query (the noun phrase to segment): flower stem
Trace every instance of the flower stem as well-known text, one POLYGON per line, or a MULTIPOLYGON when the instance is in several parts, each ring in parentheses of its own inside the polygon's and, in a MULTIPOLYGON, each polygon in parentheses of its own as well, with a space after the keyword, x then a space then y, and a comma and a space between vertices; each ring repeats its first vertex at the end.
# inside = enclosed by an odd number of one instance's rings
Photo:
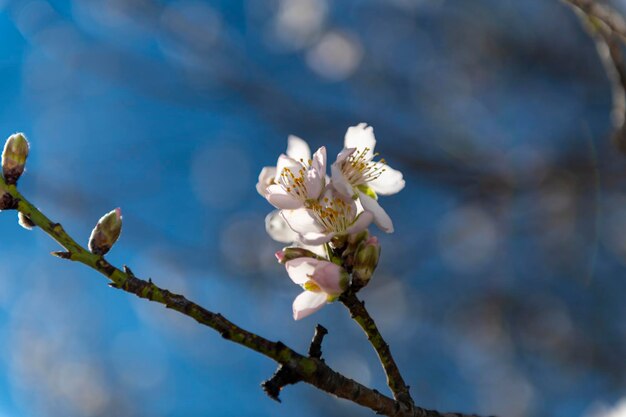
POLYGON ((409 391, 409 386, 405 383, 392 355, 389 346, 383 338, 374 321, 365 307, 364 302, 360 301, 357 296, 351 289, 342 294, 339 299, 348 309, 351 315, 352 319, 356 321, 366 334, 368 339, 378 355, 379 359, 387 377, 387 383, 396 400, 411 407, 415 406, 409 391))

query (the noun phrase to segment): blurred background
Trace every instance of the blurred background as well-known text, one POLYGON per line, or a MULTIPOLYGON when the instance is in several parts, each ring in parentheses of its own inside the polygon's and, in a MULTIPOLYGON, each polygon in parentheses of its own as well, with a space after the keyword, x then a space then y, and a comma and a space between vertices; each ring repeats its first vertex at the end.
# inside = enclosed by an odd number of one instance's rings
MULTIPOLYGON (((382 158, 404 173, 407 185, 401 193, 381 200, 397 226, 394 235, 381 235, 383 256, 377 277, 361 294, 386 337, 419 406, 510 417, 624 417, 626 407, 626 161, 609 143, 611 91, 593 44, 570 9, 554 0, 355 0, 169 1, 147 0, 0 0, 0 133, 25 132, 33 145, 21 191, 84 244, 99 216, 120 205, 124 209, 124 233, 108 258, 116 265, 128 264, 138 274, 223 314, 248 329, 306 352, 316 322, 328 327, 324 356, 332 368, 386 393, 385 379, 370 345, 340 304, 333 304, 299 323, 291 319, 291 301, 300 292, 272 257, 281 246, 265 235, 264 217, 272 208, 254 189, 258 172, 285 150, 288 133, 306 138, 314 149, 326 144, 331 160, 341 148, 346 127, 364 121, 374 126, 382 158)), ((88 269, 46 255, 59 248, 42 232, 21 230, 13 212, 0 214, 0 416, 48 417, 149 416, 370 416, 371 412, 301 384, 284 389, 281 405, 266 397, 258 385, 275 371, 274 363, 173 312, 108 287, 105 279, 88 269)), ((626 12, 626 1, 613 5, 626 12)))

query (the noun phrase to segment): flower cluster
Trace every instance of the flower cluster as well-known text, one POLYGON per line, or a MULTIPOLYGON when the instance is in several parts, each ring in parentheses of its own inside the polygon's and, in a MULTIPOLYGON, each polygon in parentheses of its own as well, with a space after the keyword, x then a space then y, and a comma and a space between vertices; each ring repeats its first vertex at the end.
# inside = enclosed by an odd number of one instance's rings
POLYGON ((327 177, 327 156, 325 147, 320 147, 313 155, 306 141, 294 136, 289 137, 286 153, 279 156, 276 166, 262 168, 256 188, 260 195, 277 209, 266 217, 266 228, 272 239, 293 245, 276 253, 278 261, 284 264, 290 278, 305 290, 293 302, 293 313, 296 320, 307 316, 320 309, 325 303, 334 301, 350 287, 355 292, 367 284, 377 264, 380 248, 376 237, 370 237, 367 229, 372 222, 385 232, 393 233, 393 223, 378 201, 378 196, 398 193, 405 185, 402 173, 389 167, 383 159, 374 161, 378 154, 374 152, 376 141, 372 127, 362 123, 348 129, 345 136, 344 147, 330 167, 331 176, 327 177))

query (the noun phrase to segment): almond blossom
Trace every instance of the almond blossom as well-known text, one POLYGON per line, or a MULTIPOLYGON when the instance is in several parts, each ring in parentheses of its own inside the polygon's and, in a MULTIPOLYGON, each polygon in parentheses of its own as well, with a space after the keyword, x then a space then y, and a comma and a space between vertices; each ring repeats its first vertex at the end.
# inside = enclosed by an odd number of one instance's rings
POLYGON ((305 291, 296 297, 293 303, 293 316, 295 320, 299 320, 319 310, 325 303, 334 301, 347 289, 349 278, 347 272, 341 267, 329 261, 320 260, 313 258, 303 257, 286 262, 285 265, 287 272, 292 281, 302 287, 305 291))
POLYGON ((369 235, 368 227, 373 221, 385 232, 393 232, 393 222, 378 203, 378 196, 396 193, 404 187, 404 179, 400 172, 389 167, 384 160, 374 161, 374 149, 376 142, 372 128, 363 123, 349 128, 345 136, 343 149, 332 166, 332 177, 326 178, 326 147, 321 147, 312 155, 306 141, 290 135, 286 152, 279 157, 276 165, 262 168, 256 187, 258 192, 276 208, 265 219, 266 230, 273 239, 290 245, 275 253, 277 260, 284 265, 290 278, 305 289, 293 302, 293 314, 295 321, 307 316, 318 310, 326 303, 334 301, 350 287, 351 291, 357 292, 368 284, 376 268, 380 252, 380 245, 377 238, 369 235))
POLYGON ((281 214, 291 229, 299 235, 299 240, 308 245, 319 245, 329 242, 334 236, 357 233, 363 231, 370 225, 374 218, 374 214, 359 207, 356 201, 342 195, 331 186, 328 186, 319 200, 310 202, 308 208, 302 208, 294 210, 282 210, 281 214))
POLYGON ((257 191, 273 205, 280 209, 296 209, 305 206, 309 200, 317 200, 326 184, 326 147, 321 147, 311 156, 310 149, 307 143, 302 139, 292 135, 288 139, 288 147, 286 153, 279 156, 276 167, 264 167, 260 173, 257 185, 257 191))
POLYGON ((405 184, 402 173, 388 166, 384 159, 373 162, 373 158, 378 155, 374 151, 376 140, 371 126, 363 123, 348 128, 344 141, 344 148, 338 155, 336 161, 331 165, 332 181, 336 189, 347 197, 359 199, 364 209, 373 213, 375 222, 379 228, 388 233, 393 232, 393 224, 390 218, 377 201, 378 195, 389 195, 397 193, 404 188, 405 184))

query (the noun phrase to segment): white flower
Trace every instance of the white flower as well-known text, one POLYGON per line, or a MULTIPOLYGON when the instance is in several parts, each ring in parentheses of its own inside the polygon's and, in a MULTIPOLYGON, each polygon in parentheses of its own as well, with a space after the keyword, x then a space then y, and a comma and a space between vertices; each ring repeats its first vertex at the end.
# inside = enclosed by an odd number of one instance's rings
POLYGON ((373 213, 374 221, 381 230, 389 233, 393 232, 393 225, 390 218, 377 201, 377 195, 389 195, 397 193, 404 188, 405 184, 402 173, 388 166, 384 160, 373 161, 376 142, 372 127, 364 123, 348 128, 345 136, 344 149, 338 154, 337 160, 331 165, 332 181, 336 189, 346 197, 359 199, 364 209, 373 213))
POLYGON ((289 136, 287 152, 279 156, 276 167, 264 167, 260 173, 257 185, 257 191, 273 205, 280 209, 295 209, 305 206, 309 200, 316 200, 322 192, 326 182, 325 172, 326 168, 326 147, 321 147, 311 156, 310 149, 305 141, 295 136, 289 136))
POLYGON ((355 201, 338 193, 332 186, 328 186, 319 200, 309 202, 308 208, 302 208, 294 210, 281 210, 281 214, 292 230, 298 234, 301 242, 308 245, 320 245, 329 241, 336 235, 357 233, 366 229, 373 220, 374 216, 371 212, 361 210, 355 201))
POLYGON ((334 301, 344 292, 348 284, 348 274, 343 268, 331 262, 304 257, 292 260, 285 263, 286 270, 293 282, 301 286, 305 291, 296 297, 293 303, 293 316, 296 321, 315 312, 321 308, 325 303, 334 301))
POLYGON ((291 229, 280 213, 280 210, 274 210, 266 216, 265 223, 266 231, 273 240, 284 243, 291 243, 298 240, 299 235, 291 229))
POLYGON ((265 223, 266 231, 272 239, 283 243, 287 243, 293 246, 299 247, 310 251, 321 257, 327 257, 326 248, 322 245, 309 245, 299 242, 299 236, 287 223, 281 214, 281 210, 274 210, 266 216, 265 223))

